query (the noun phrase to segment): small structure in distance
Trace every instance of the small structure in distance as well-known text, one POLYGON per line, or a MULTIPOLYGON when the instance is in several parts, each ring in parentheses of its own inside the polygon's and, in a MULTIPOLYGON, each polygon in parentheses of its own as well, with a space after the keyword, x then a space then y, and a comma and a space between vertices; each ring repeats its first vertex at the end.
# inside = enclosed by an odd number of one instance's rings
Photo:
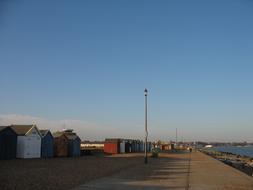
POLYGON ((17 137, 17 148, 16 157, 19 158, 40 158, 41 156, 41 135, 36 125, 11 125, 10 127, 13 129, 18 136, 17 137))

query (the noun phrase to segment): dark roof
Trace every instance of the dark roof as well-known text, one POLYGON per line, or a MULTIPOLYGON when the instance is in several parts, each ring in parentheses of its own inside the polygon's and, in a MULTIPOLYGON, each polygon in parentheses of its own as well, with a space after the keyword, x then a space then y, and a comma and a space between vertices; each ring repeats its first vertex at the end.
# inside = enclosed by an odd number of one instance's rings
POLYGON ((14 133, 15 133, 16 136, 18 134, 9 126, 0 126, 0 131, 4 131, 2 130, 7 129, 8 131, 8 129, 12 131, 14 133))
POLYGON ((0 131, 8 127, 9 126, 0 126, 0 131))
MULTIPOLYGON (((10 126, 0 126, 0 131, 1 131, 7 128, 10 128, 10 126)), ((11 130, 13 131, 12 128, 11 130)))
POLYGON ((73 131, 73 129, 64 129, 61 131, 66 132, 72 133, 73 131))
POLYGON ((50 133, 50 130, 46 129, 44 130, 39 130, 42 136, 42 137, 46 136, 49 131, 50 133))
POLYGON ((65 133, 65 134, 69 141, 70 140, 75 140, 76 138, 80 138, 74 133, 65 133))
POLYGON ((59 136, 65 135, 65 137, 69 140, 75 140, 77 138, 81 139, 76 135, 76 133, 62 131, 58 131, 58 132, 53 133, 53 137, 56 138, 61 137, 59 136))
POLYGON ((55 132, 52 134, 54 138, 57 138, 65 134, 62 132, 56 131, 58 132, 55 132))
POLYGON ((119 138, 107 138, 106 140, 105 138, 105 142, 118 143, 122 140, 119 138))
POLYGON ((15 131, 17 135, 24 135, 35 125, 11 125, 10 127, 15 131))

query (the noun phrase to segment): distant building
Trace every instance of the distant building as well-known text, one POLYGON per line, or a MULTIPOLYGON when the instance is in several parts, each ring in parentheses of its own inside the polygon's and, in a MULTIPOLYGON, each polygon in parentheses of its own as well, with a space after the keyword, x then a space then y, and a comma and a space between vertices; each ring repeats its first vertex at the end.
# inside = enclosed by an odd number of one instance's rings
POLYGON ((41 156, 41 135, 36 125, 11 125, 10 127, 13 129, 18 136, 17 139, 17 148, 16 157, 19 158, 40 158, 41 156))
POLYGON ((50 131, 51 130, 40 130, 41 136, 42 136, 41 145, 41 157, 44 158, 52 158, 54 155, 54 139, 50 131))
POLYGON ((160 146, 161 150, 170 150, 170 145, 168 144, 161 144, 160 146))
POLYGON ((169 150, 174 150, 175 148, 174 144, 170 143, 172 144, 169 144, 169 150))
MULTIPOLYGON (((109 139, 105 139, 104 146, 104 153, 113 154, 125 153, 138 152, 143 152, 144 150, 144 142, 140 140, 126 139, 115 138, 111 138, 109 139)), ((147 151, 150 152, 151 150, 152 145, 151 142, 147 142, 147 151)))
POLYGON ((120 153, 120 145, 121 139, 115 138, 111 139, 105 139, 104 146, 104 152, 108 154, 116 154, 120 153))
POLYGON ((80 152, 81 139, 75 134, 77 133, 69 132, 65 132, 65 134, 68 139, 68 156, 73 157, 75 157, 80 156, 81 150, 80 152))
POLYGON ((81 144, 81 140, 77 134, 72 131, 74 130, 70 129, 65 129, 67 130, 59 131, 53 134, 54 138, 54 145, 55 155, 58 156, 66 156, 73 157, 80 156, 81 151, 80 150, 81 144))
POLYGON ((81 149, 90 149, 88 148, 93 149, 91 148, 96 149, 104 149, 104 142, 96 141, 91 142, 89 141, 84 141, 82 142, 81 143, 81 149))
POLYGON ((7 126, 0 126, 0 160, 12 159, 16 158, 17 142, 17 135, 13 129, 11 127, 7 126))
POLYGON ((126 141, 124 140, 123 139, 120 143, 120 153, 125 153, 126 151, 126 141))
POLYGON ((59 157, 67 157, 68 155, 68 139, 63 133, 59 133, 57 132, 53 134, 54 140, 54 156, 59 157))
POLYGON ((125 153, 128 153, 132 152, 131 143, 131 141, 129 140, 125 140, 125 153))

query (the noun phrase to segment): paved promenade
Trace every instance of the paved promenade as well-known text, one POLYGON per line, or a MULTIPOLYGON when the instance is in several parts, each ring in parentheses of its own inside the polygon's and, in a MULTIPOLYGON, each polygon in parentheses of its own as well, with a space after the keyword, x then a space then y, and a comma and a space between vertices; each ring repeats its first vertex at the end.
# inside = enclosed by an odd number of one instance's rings
POLYGON ((189 183, 190 189, 195 190, 253 190, 253 177, 247 175, 229 166, 224 164, 221 162, 201 153, 192 153, 192 158, 190 171, 191 171, 189 178, 189 183))
POLYGON ((198 152, 194 152, 192 153, 164 153, 157 159, 149 159, 148 165, 140 164, 117 173, 111 176, 95 180, 75 188, 75 190, 85 190, 92 189, 96 190, 109 189, 121 190, 136 189, 152 189, 163 190, 167 189, 172 190, 253 190, 253 178, 210 157, 198 152))

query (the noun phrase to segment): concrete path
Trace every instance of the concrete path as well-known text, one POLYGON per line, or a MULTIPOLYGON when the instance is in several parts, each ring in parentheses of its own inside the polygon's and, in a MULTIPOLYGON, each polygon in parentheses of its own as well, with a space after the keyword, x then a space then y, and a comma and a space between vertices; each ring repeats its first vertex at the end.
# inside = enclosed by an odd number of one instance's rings
POLYGON ((253 177, 247 175, 213 158, 202 153, 196 152, 191 155, 192 159, 191 160, 189 183, 190 189, 195 190, 253 190, 253 177))
POLYGON ((253 178, 234 169, 210 157, 198 152, 191 153, 193 154, 186 153, 168 154, 163 152, 158 159, 149 159, 148 166, 141 163, 135 167, 130 168, 110 176, 89 182, 76 188, 75 190, 87 190, 89 189, 100 190, 113 189, 111 190, 145 189, 150 190, 152 189, 163 190, 167 189, 172 190, 186 190, 190 189, 195 190, 253 190, 253 178))

